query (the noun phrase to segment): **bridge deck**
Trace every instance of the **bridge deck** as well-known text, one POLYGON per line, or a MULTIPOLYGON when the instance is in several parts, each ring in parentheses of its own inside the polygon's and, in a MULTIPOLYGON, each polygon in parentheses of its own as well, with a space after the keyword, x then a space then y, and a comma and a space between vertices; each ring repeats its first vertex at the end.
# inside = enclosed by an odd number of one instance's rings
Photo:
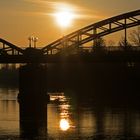
POLYGON ((4 56, 0 56, 0 63, 93 63, 106 62, 104 63, 110 62, 114 62, 112 63, 119 62, 140 62, 140 51, 114 51, 110 52, 94 53, 90 53, 72 54, 67 56, 59 54, 53 55, 34 56, 26 57, 28 56, 20 55, 16 55, 14 56, 10 55, 4 56))

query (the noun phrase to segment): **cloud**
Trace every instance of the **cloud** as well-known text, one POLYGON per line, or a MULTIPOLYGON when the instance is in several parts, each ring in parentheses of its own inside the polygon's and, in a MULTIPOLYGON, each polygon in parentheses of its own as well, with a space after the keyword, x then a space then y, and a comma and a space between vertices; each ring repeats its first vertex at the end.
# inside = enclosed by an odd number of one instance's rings
POLYGON ((49 16, 53 16, 54 14, 55 13, 60 11, 64 9, 68 9, 75 13, 76 18, 80 20, 81 19, 82 21, 82 19, 86 20, 91 19, 103 19, 103 16, 99 15, 97 11, 93 11, 93 9, 89 9, 89 7, 85 7, 85 6, 80 3, 82 2, 78 3, 73 2, 71 1, 73 0, 64 2, 60 1, 53 1, 52 3, 52 0, 24 0, 24 1, 29 3, 32 4, 30 3, 37 5, 38 8, 39 6, 41 10, 42 8, 42 12, 40 12, 40 14, 49 16))
POLYGON ((23 0, 26 2, 39 5, 39 6, 43 6, 47 7, 45 6, 52 8, 57 8, 55 7, 60 6, 58 5, 62 2, 53 2, 55 1, 51 2, 53 1, 40 0, 37 1, 33 0, 23 0))

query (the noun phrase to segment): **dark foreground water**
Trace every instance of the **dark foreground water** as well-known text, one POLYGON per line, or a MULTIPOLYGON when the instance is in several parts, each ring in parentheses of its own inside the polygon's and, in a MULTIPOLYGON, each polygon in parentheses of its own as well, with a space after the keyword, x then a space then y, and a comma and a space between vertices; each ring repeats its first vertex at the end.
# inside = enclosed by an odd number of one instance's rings
MULTIPOLYGON (((77 98, 73 98, 73 96, 66 96, 64 91, 60 93, 49 93, 51 97, 51 102, 47 106, 46 114, 48 114, 47 123, 46 136, 36 136, 31 139, 42 140, 99 140, 123 140, 127 139, 134 140, 140 139, 140 112, 139 107, 121 107, 114 106, 116 107, 111 107, 99 106, 95 105, 93 99, 85 96, 85 101, 77 98)), ((20 136, 19 113, 19 105, 17 99, 18 90, 14 89, 0 88, 0 139, 5 140, 27 140, 20 136)))

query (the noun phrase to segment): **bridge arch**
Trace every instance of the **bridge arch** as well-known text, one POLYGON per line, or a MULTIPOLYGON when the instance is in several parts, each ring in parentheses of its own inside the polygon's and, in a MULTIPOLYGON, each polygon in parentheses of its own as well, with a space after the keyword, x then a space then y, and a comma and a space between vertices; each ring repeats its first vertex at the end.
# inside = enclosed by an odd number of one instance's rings
POLYGON ((0 55, 22 55, 24 51, 22 51, 24 50, 19 47, 5 40, 0 38, 0 55))
POLYGON ((140 25, 140 10, 135 10, 137 11, 134 11, 123 14, 109 18, 93 24, 85 27, 70 34, 66 35, 66 36, 55 41, 48 45, 43 48, 42 49, 45 55, 46 54, 51 54, 59 52, 59 50, 60 50, 65 47, 78 47, 86 43, 96 39, 118 31, 126 29, 132 27, 140 25))

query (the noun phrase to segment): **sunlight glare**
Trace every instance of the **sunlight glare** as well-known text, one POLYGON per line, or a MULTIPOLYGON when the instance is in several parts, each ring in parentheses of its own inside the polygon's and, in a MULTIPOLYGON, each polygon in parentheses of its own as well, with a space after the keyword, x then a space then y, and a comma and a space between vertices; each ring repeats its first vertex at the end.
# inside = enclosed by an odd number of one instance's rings
POLYGON ((74 18, 74 13, 73 12, 69 10, 63 9, 62 11, 58 12, 55 14, 56 20, 59 26, 60 25, 62 27, 67 27, 71 25, 74 18))
POLYGON ((65 131, 69 129, 70 127, 68 120, 64 119, 61 119, 60 122, 60 126, 61 130, 65 131))

